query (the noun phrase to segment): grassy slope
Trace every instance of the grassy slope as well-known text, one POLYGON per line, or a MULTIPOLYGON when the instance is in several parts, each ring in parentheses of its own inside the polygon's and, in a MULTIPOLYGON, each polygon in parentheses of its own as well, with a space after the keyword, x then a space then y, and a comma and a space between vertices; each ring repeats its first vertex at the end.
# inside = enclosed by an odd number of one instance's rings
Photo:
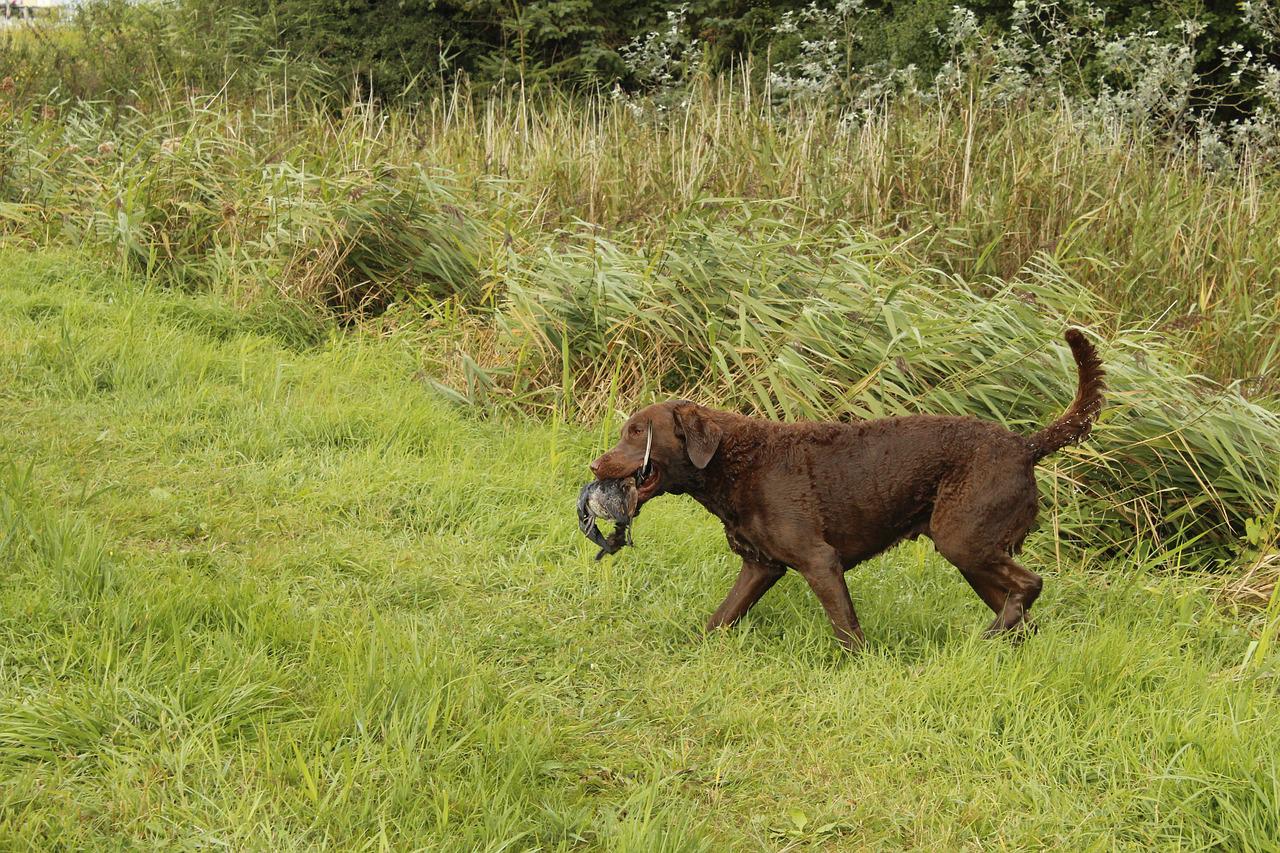
POLYGON ((411 346, 350 336, 306 349, 287 346, 224 304, 152 292, 88 271, 68 255, 1 253, 0 372, 0 533, 0 834, 5 844, 226 842, 238 846, 578 846, 644 850, 807 843, 939 849, 1169 845, 1268 849, 1280 835, 1280 713, 1271 686, 1230 679, 1249 639, 1189 581, 1160 578, 1134 565, 1055 566, 1048 532, 1034 535, 1026 559, 1047 573, 1040 634, 1021 648, 975 639, 985 615, 961 579, 924 545, 903 548, 849 575, 872 651, 852 661, 838 656, 820 611, 796 577, 786 578, 739 630, 703 639, 697 630, 736 572, 714 523, 680 498, 657 502, 638 523, 639 548, 600 564, 575 529, 571 505, 598 435, 518 422, 478 422, 447 410, 422 382, 411 346))

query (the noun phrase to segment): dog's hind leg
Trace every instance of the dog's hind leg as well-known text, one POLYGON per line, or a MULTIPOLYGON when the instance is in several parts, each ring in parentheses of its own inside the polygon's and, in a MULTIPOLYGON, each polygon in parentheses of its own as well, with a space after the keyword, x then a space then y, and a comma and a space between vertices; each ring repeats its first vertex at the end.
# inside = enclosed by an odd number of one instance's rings
POLYGON ((1043 581, 1040 576, 1022 566, 1006 554, 996 551, 975 549, 968 543, 957 544, 946 540, 935 539, 939 552, 958 568, 965 578, 993 612, 995 617, 986 630, 986 635, 990 636, 1022 626, 1026 621, 1028 612, 1042 591, 1043 581))
POLYGON ((972 572, 961 569, 961 574, 975 592, 997 617, 1001 613, 1008 597, 1007 591, 992 579, 982 572, 972 572))
MULTIPOLYGON (((955 566, 995 615, 986 632, 988 636, 1024 626, 1030 609, 1041 592, 1043 582, 1040 576, 1022 566, 1010 554, 1023 540, 1035 517, 1037 496, 1033 479, 1004 476, 975 477, 971 475, 941 489, 930 524, 930 532, 938 551, 955 566)), ((983 472, 1001 473, 994 467, 983 472)))
POLYGON ((1000 555, 994 559, 994 565, 985 572, 986 577, 1009 591, 1003 605, 984 633, 989 637, 1011 630, 1029 628, 1028 616, 1030 609, 1042 590, 1043 580, 1039 575, 1025 568, 1006 555, 1000 555))
POLYGON ((741 619, 750 609, 785 573, 785 567, 772 565, 744 558, 742 568, 736 581, 725 599, 710 618, 707 624, 707 632, 726 626, 731 626, 741 619))

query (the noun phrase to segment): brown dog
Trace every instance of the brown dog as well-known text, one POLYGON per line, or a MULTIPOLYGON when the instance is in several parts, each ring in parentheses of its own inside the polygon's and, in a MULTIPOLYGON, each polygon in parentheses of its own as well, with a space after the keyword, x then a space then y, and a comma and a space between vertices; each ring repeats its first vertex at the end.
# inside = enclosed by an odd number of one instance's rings
POLYGON ((1042 588, 1042 579, 1013 560, 1037 514, 1036 461, 1087 435, 1102 406, 1103 370, 1096 352, 1079 331, 1065 333, 1079 371, 1078 395, 1062 417, 1029 438, 972 417, 909 416, 852 423, 778 423, 710 409, 683 400, 649 405, 626 420, 619 443, 589 465, 598 479, 633 477, 643 464, 648 433, 652 432, 651 470, 639 486, 639 504, 663 493, 688 494, 723 521, 730 548, 744 559, 739 578, 708 623, 708 630, 736 623, 791 566, 805 578, 825 609, 838 639, 852 651, 865 641, 844 580, 844 571, 907 538, 927 535, 995 614, 988 635, 1021 627, 1042 588))

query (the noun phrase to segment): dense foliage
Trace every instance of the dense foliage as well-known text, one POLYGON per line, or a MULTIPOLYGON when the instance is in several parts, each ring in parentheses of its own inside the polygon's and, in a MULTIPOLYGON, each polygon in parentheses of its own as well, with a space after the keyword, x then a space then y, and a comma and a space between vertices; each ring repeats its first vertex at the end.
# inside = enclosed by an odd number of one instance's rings
MULTIPOLYGON (((659 32, 677 19, 695 44, 698 61, 717 72, 751 59, 757 68, 804 58, 814 45, 833 36, 825 23, 834 17, 846 23, 837 37, 849 71, 871 67, 898 69, 914 66, 924 76, 936 74, 951 57, 946 38, 958 6, 949 0, 845 0, 824 4, 781 0, 695 0, 683 4, 665 0, 536 0, 522 4, 487 0, 378 2, 374 0, 183 0, 183 7, 201 21, 201 29, 253 31, 263 45, 327 63, 341 72, 363 76, 382 95, 402 94, 441 74, 464 71, 486 81, 548 79, 597 84, 641 84, 630 52, 652 32, 659 32)), ((1007 33, 1025 10, 1035 17, 1034 34, 1044 38, 1063 24, 1114 40, 1148 32, 1181 42, 1187 20, 1199 23, 1191 44, 1196 71, 1222 83, 1223 50, 1234 44, 1254 53, 1265 50, 1267 39, 1239 8, 1182 0, 1156 4, 1132 0, 1045 2, 977 0, 959 5, 973 12, 980 28, 988 34, 1007 33)), ((1101 82, 1102 70, 1094 67, 1086 75, 1095 85, 1101 82)), ((1087 54, 1079 57, 1086 66, 1097 57, 1087 54)))
MULTIPOLYGON (((91 0, 78 8, 79 45, 66 45, 56 67, 27 70, 46 84, 51 73, 65 91, 80 95, 135 89, 149 76, 180 76, 218 82, 228 69, 250 84, 265 64, 286 56, 321 69, 348 89, 353 83, 384 98, 419 98, 442 79, 462 73, 482 83, 522 81, 641 89, 698 71, 714 73, 747 66, 760 81, 775 71, 862 87, 869 78, 902 84, 904 74, 915 80, 931 80, 976 40, 1013 47, 1011 59, 1032 77, 1052 71, 1059 85, 1096 91, 1127 86, 1140 66, 1175 60, 1194 81, 1191 98, 1231 118, 1256 106, 1255 75, 1240 75, 1240 66, 1274 61, 1278 16, 1271 0, 1249 0, 1238 6, 1175 0, 1156 5, 1134 0, 972 0, 958 5, 947 0, 848 0, 825 4, 778 0, 622 0, 535 0, 523 4, 484 0, 404 0, 395 4, 373 0, 189 0, 139 6, 123 0, 91 0), (665 65, 655 79, 653 62, 665 65)), ((5 54, 20 53, 29 64, 33 54, 11 40, 2 47, 5 54)))

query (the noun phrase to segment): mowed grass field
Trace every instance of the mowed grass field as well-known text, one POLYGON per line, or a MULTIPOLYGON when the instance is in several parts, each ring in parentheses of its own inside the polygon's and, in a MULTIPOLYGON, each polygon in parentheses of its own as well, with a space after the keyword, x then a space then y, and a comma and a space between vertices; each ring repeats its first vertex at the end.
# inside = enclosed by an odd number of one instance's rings
POLYGON ((988 615, 960 577, 923 542, 906 545, 848 575, 870 649, 854 659, 839 654, 820 609, 798 577, 786 577, 738 629, 704 638, 699 628, 737 573, 717 523, 688 500, 668 497, 649 506, 636 525, 637 547, 601 563, 576 528, 573 503, 594 452, 613 439, 611 423, 594 430, 512 418, 483 420, 451 408, 430 387, 411 342, 359 334, 326 335, 290 318, 130 282, 69 253, 0 251, 0 846, 11 848, 457 849, 462 850, 986 849, 1276 849, 1280 844, 1280 705, 1268 668, 1240 670, 1251 636, 1215 599, 1213 579, 1155 573, 1139 559, 1082 565, 1059 562, 1049 529, 1032 535, 1024 561, 1047 576, 1037 635, 1018 647, 977 637, 988 615))

